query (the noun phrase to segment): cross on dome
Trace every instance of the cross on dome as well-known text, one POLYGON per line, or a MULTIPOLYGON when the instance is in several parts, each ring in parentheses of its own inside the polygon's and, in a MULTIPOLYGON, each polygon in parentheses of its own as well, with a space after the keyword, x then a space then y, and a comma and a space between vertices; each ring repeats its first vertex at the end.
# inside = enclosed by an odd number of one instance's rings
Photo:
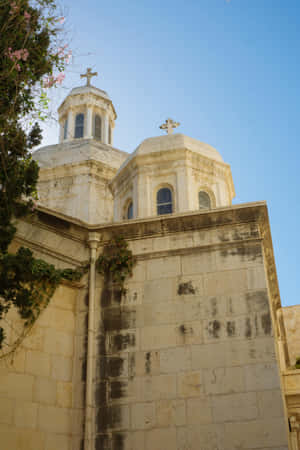
POLYGON ((91 70, 92 70, 91 68, 87 68, 87 70, 85 74, 81 74, 80 76, 81 78, 85 78, 86 77, 87 79, 86 86, 91 86, 90 81, 93 76, 97 76, 99 74, 96 72, 92 73, 91 70))
POLYGON ((159 128, 166 131, 168 135, 173 133, 173 129, 178 127, 180 124, 179 122, 175 122, 171 119, 169 118, 165 121, 166 122, 159 127, 159 128))

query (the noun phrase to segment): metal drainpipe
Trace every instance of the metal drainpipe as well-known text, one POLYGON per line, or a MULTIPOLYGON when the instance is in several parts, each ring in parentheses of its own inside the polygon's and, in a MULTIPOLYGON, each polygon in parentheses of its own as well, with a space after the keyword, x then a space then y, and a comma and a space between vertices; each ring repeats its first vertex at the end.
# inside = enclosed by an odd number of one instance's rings
POLYGON ((87 359, 86 382, 85 409, 85 426, 84 449, 87 450, 92 450, 92 414, 93 410, 92 393, 93 383, 92 385, 93 375, 93 354, 94 332, 94 323, 95 285, 96 265, 95 267, 97 249, 100 238, 99 233, 93 232, 89 232, 88 242, 90 249, 90 260, 89 283, 89 295, 88 318, 87 348, 87 359))

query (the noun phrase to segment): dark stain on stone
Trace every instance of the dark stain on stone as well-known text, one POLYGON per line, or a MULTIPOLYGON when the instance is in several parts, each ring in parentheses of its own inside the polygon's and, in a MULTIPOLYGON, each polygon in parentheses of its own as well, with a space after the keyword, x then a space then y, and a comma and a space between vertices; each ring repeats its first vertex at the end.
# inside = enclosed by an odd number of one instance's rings
POLYGON ((226 325, 226 328, 228 337, 234 337, 236 333, 236 326, 234 321, 228 321, 226 325))
POLYGON ((116 377, 121 375, 123 370, 124 362, 124 361, 122 358, 118 357, 113 357, 108 359, 108 375, 111 377, 116 377))
POLYGON ((271 333, 271 318, 269 313, 268 313, 261 316, 261 322, 263 330, 266 335, 270 335, 271 333))
POLYGON ((252 334, 252 332, 251 321, 249 317, 247 317, 245 323, 245 337, 247 338, 251 338, 252 334))
POLYGON ((230 237, 228 236, 228 232, 227 234, 224 230, 220 231, 219 230, 218 237, 221 242, 226 242, 230 241, 230 237))
POLYGON ((107 405, 103 407, 98 409, 96 424, 97 431, 100 433, 109 428, 113 429, 114 428, 119 428, 121 424, 121 411, 119 405, 107 406, 107 405))
POLYGON ((107 434, 100 434, 96 436, 95 445, 95 450, 112 450, 111 447, 111 440, 109 435, 107 434))
POLYGON ((110 398, 114 400, 115 399, 119 399, 125 396, 126 396, 128 384, 124 381, 113 381, 111 382, 110 383, 110 398))
POLYGON ((217 299, 218 298, 214 297, 210 299, 211 308, 211 312, 212 316, 216 316, 218 312, 217 305, 217 299))
POLYGON ((221 330, 221 325, 219 321, 215 320, 210 322, 209 322, 208 326, 208 330, 209 334, 215 338, 219 338, 220 328, 221 330))
POLYGON ((117 307, 113 308, 105 308, 102 315, 103 317, 103 321, 104 327, 107 331, 111 331, 131 328, 135 328, 136 324, 136 310, 131 308, 126 308, 117 307))
POLYGON ((258 291, 253 291, 248 293, 247 292, 245 297, 247 309, 249 313, 257 311, 258 312, 269 311, 269 306, 268 295, 266 290, 256 290, 258 291))
POLYGON ((181 283, 178 285, 178 289, 177 291, 178 295, 187 295, 194 294, 196 293, 195 289, 192 284, 192 281, 188 281, 188 282, 181 283))
POLYGON ((84 302, 85 306, 88 306, 89 302, 89 295, 87 292, 84 298, 84 302))
POLYGON ((63 219, 56 217, 44 212, 38 210, 37 214, 39 221, 45 224, 60 230, 66 231, 70 229, 71 224, 67 221, 63 219))
POLYGON ((223 258, 227 258, 229 256, 239 256, 242 260, 253 261, 262 260, 262 250, 260 245, 248 245, 244 244, 246 245, 240 245, 230 248, 228 248, 222 249, 220 253, 223 258))
POLYGON ((102 405, 106 404, 107 400, 107 385, 106 381, 102 381, 96 384, 95 396, 96 404, 101 405, 102 405))
POLYGON ((148 375, 151 371, 151 352, 147 352, 145 356, 145 371, 148 375))
POLYGON ((112 336, 111 339, 111 348, 112 352, 125 350, 129 347, 133 347, 134 346, 136 341, 135 339, 135 335, 131 333, 128 333, 124 334, 117 334, 112 336))
POLYGON ((84 450, 84 439, 81 439, 80 446, 80 450, 84 450))
POLYGON ((112 301, 112 291, 110 287, 103 287, 101 295, 101 306, 104 307, 110 306, 112 301))
POLYGON ((129 379, 133 379, 134 378, 136 374, 135 367, 135 353, 131 352, 128 357, 128 365, 129 379))
POLYGON ((255 315, 254 319, 255 331, 257 337, 259 333, 258 325, 258 322, 257 315, 255 315))
POLYGON ((114 433, 112 439, 112 441, 113 445, 112 450, 122 450, 124 447, 124 441, 125 439, 123 434, 119 433, 114 433))
POLYGON ((87 366, 87 361, 86 357, 82 360, 81 369, 81 380, 84 381, 86 380, 87 366))

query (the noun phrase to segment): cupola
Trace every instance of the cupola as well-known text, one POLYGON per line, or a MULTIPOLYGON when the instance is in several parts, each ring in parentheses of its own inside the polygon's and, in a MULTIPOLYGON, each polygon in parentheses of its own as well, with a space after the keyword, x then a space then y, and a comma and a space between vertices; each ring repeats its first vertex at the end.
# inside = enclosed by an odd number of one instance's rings
POLYGON ((91 68, 88 68, 85 74, 81 74, 81 78, 86 78, 86 85, 74 88, 62 103, 58 109, 60 129, 59 143, 63 143, 71 140, 84 139, 95 139, 105 144, 112 145, 113 141, 113 131, 117 116, 111 100, 106 92, 91 85, 90 81, 92 77, 98 75, 96 72, 92 73, 91 68))

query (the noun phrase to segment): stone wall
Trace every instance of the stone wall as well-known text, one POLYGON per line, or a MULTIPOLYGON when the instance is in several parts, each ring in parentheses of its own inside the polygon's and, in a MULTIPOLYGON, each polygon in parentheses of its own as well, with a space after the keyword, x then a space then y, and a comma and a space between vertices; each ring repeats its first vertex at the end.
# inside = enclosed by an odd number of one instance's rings
POLYGON ((283 316, 287 343, 290 361, 291 365, 294 365, 297 358, 300 358, 300 305, 293 305, 295 306, 283 307, 283 316))
MULTIPOLYGON (((76 313, 78 296, 77 289, 62 284, 58 289, 47 308, 42 314, 30 334, 25 339, 11 359, 0 360, 0 447, 4 449, 19 450, 72 450, 72 433, 76 441, 76 433, 79 433, 78 440, 82 437, 83 406, 76 379, 81 376, 77 373, 78 365, 75 358, 75 349, 79 338, 75 338, 76 313)), ((13 329, 8 328, 11 340, 19 324, 17 317, 10 317, 13 321, 13 329)))
MULTIPOLYGON (((98 297, 95 388, 95 450, 156 450, 175 449, 180 450, 287 449, 287 437, 270 311, 270 303, 265 272, 262 233, 259 223, 227 223, 211 225, 205 228, 200 214, 197 227, 196 217, 192 226, 179 217, 155 234, 156 225, 134 224, 128 234, 136 234, 135 239, 130 239, 130 245, 138 260, 133 276, 126 284, 126 295, 121 295, 119 288, 98 278, 98 297), (182 231, 186 227, 194 230, 182 231), (152 236, 146 237, 150 229, 152 236)), ((106 237, 115 232, 122 232, 121 227, 106 231, 106 237)))

